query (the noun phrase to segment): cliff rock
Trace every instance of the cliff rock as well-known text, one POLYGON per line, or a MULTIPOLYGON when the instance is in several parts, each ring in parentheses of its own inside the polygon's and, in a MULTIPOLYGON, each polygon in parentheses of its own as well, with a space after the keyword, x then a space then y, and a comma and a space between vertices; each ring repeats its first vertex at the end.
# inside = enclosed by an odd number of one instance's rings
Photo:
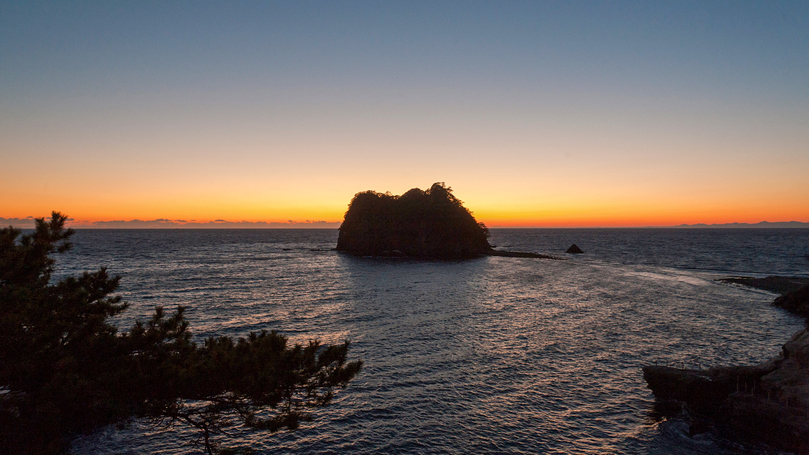
POLYGON ((805 285, 797 290, 776 298, 772 305, 774 305, 799 315, 805 318, 809 319, 809 285, 805 285))

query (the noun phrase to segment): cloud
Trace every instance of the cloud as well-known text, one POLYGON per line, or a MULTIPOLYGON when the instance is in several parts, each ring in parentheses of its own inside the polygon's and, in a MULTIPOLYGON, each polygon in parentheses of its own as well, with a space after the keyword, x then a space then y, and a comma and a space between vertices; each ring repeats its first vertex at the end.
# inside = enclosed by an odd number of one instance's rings
POLYGON ((24 218, 4 218, 0 217, 0 227, 12 226, 16 228, 31 229, 35 227, 35 219, 31 216, 24 218))
MULTIPOLYGON (((35 227, 36 218, 32 216, 28 216, 24 218, 6 218, 0 217, 0 228, 4 228, 10 226, 21 229, 34 229, 35 227)), ((69 225, 74 221, 74 218, 67 217, 66 224, 69 225)), ((44 217, 46 221, 50 221, 50 216, 44 217)))

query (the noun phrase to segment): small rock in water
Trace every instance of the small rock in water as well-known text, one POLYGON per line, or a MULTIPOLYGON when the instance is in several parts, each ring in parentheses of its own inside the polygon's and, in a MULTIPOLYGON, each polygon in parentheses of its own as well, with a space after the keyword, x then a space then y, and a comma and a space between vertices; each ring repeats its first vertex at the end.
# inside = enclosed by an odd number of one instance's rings
POLYGON ((584 252, 575 244, 572 244, 566 251, 566 253, 575 254, 580 254, 584 252))

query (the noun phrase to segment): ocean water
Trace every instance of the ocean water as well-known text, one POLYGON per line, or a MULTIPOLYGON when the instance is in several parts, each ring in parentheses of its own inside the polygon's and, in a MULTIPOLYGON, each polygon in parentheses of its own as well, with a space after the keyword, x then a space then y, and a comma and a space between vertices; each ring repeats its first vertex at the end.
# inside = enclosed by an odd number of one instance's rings
MULTIPOLYGON (((57 274, 74 274, 104 266, 122 278, 120 292, 132 307, 115 321, 126 329, 137 318, 146 318, 157 304, 169 309, 183 304, 196 338, 218 335, 243 336, 254 330, 277 330, 302 343, 315 338, 331 344, 351 339, 350 357, 365 361, 364 371, 327 408, 316 411, 314 421, 291 433, 239 432, 223 442, 231 446, 249 446, 258 453, 471 453, 684 454, 779 453, 769 447, 707 433, 690 437, 684 419, 661 417, 653 411, 654 400, 642 377, 641 366, 655 362, 691 366, 757 363, 776 355, 787 338, 802 327, 803 321, 769 305, 775 294, 714 281, 722 276, 809 275, 809 230, 797 229, 492 229, 492 243, 503 249, 555 254, 564 260, 491 257, 452 262, 359 258, 335 252, 337 230, 79 230, 74 237, 75 249, 59 258, 57 274), (573 242, 586 252, 575 256, 562 253, 573 242)), ((190 444, 197 432, 187 427, 155 428, 136 421, 124 430, 108 428, 75 441, 74 454, 202 453, 202 448, 190 444)))

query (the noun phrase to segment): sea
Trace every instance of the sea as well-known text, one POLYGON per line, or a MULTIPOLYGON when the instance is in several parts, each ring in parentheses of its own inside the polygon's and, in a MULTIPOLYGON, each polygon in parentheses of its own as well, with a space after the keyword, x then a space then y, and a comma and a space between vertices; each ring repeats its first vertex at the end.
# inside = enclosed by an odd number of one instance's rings
MULTIPOLYGON (((314 419, 293 432, 264 433, 231 428, 230 436, 217 439, 226 446, 251 449, 258 454, 297 453, 328 454, 492 453, 529 454, 770 454, 779 450, 715 430, 691 435, 686 415, 665 416, 655 411, 654 398, 642 377, 643 365, 664 364, 690 368, 754 364, 776 356, 784 342, 805 324, 801 319, 770 305, 776 294, 717 281, 728 276, 809 275, 809 229, 646 229, 491 229, 491 243, 499 249, 555 255, 560 260, 506 257, 491 257, 447 262, 350 256, 336 251, 337 229, 199 230, 76 230, 73 250, 58 257, 56 277, 104 268, 121 278, 118 292, 131 306, 113 321, 123 330, 151 314, 157 305, 171 310, 183 304, 196 341, 213 336, 240 337, 263 330, 275 330, 302 344, 314 339, 330 344, 351 340, 350 358, 364 361, 364 369, 326 408, 315 410, 314 419), (563 253, 573 242, 585 252, 577 255, 563 253)), ((76 454, 200 454, 205 448, 194 444, 198 432, 180 424, 156 427, 136 420, 123 428, 109 427, 76 439, 70 450, 76 454)))

